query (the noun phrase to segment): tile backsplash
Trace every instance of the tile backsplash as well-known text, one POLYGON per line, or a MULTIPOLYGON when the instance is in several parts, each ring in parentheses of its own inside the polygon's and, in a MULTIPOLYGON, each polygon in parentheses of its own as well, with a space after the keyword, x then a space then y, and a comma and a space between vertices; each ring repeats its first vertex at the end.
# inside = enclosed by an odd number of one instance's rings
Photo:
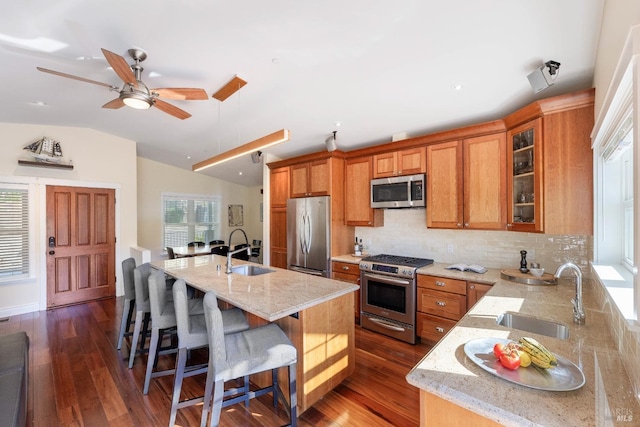
POLYGON ((543 234, 499 231, 427 229, 426 224, 426 209, 389 209, 384 212, 384 227, 356 227, 355 233, 358 238, 362 239, 366 252, 373 254, 381 253, 428 258, 444 263, 454 263, 479 264, 489 268, 520 268, 520 250, 527 250, 527 262, 538 262, 548 273, 553 273, 558 266, 567 261, 571 261, 580 266, 585 276, 590 277, 589 261, 593 258, 593 237, 586 235, 547 235, 543 234))

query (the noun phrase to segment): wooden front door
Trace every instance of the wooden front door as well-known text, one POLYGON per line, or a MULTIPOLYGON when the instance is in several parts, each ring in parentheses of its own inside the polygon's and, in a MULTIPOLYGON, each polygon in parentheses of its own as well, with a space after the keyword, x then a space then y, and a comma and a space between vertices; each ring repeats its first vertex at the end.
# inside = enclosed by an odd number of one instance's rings
POLYGON ((47 304, 48 308, 77 303, 115 295, 115 191, 111 189, 53 186, 47 186, 47 304))

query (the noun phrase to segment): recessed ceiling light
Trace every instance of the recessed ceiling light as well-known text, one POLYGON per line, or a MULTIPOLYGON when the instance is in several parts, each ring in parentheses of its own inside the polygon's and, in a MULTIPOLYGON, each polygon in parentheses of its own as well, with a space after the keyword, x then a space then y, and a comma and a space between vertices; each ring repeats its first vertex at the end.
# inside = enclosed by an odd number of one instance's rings
POLYGON ((277 65, 277 63, 278 65, 280 61, 279 58, 273 58, 272 61, 272 63, 277 65))
POLYGON ((461 83, 454 83, 456 84, 452 85, 451 89, 455 91, 461 91, 464 87, 465 86, 461 83))
POLYGON ((190 158, 192 157, 187 155, 186 158, 188 159, 192 159, 190 158))
POLYGON ((341 125, 341 122, 335 122, 335 126, 338 127, 342 126, 341 125))
POLYGON ((240 176, 244 174, 243 173, 241 170, 239 173, 240 176))
POLYGON ((34 106, 41 107, 47 106, 47 104, 45 102, 41 101, 31 101, 30 104, 34 106))

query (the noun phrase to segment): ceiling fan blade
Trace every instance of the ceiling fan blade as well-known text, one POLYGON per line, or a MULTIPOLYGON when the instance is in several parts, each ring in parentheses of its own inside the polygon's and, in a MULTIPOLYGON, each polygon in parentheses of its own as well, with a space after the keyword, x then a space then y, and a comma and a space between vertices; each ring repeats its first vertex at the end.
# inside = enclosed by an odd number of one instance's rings
POLYGON ((185 111, 166 102, 156 98, 154 101, 154 105, 159 109, 164 112, 182 120, 191 117, 191 114, 185 111))
POLYGON ((149 90, 158 94, 160 98, 179 100, 208 100, 208 95, 204 89, 196 88, 156 88, 149 90))
POLYGON ((102 86, 113 89, 118 89, 111 85, 104 83, 73 75, 44 68, 40 67, 36 67, 39 71, 55 75, 72 79, 84 82, 102 86))
POLYGON ((118 97, 108 102, 101 107, 103 108, 114 109, 118 109, 125 106, 124 102, 118 97))
POLYGON ((132 84, 135 88, 138 86, 137 81, 133 72, 130 66, 123 57, 107 50, 102 47, 102 51, 107 61, 116 73, 124 83, 132 84))

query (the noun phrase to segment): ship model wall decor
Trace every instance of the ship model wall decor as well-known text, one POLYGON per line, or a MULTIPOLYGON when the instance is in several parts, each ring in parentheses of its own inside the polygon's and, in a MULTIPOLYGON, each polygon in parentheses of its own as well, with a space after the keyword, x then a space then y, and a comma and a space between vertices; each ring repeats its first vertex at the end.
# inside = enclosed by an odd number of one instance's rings
POLYGON ((71 162, 64 162, 61 143, 48 137, 44 137, 39 140, 31 143, 23 148, 31 155, 31 160, 19 160, 17 164, 25 166, 51 167, 67 169, 73 169, 71 162))

